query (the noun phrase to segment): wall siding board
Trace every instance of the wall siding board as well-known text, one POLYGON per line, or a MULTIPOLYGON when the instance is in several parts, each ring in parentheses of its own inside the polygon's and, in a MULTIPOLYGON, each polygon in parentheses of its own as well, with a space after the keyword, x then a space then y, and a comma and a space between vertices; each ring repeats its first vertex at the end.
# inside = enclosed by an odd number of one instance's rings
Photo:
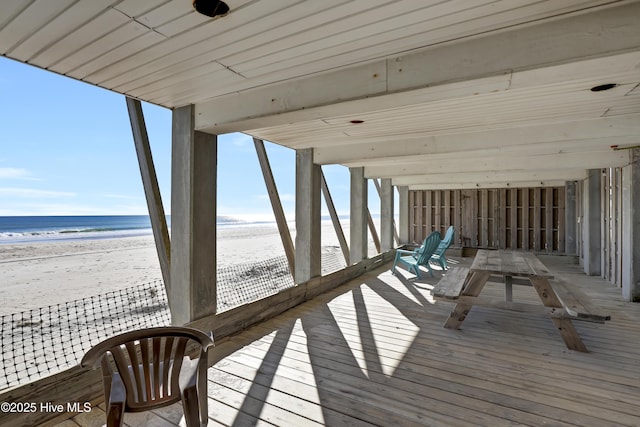
POLYGON ((546 187, 544 188, 525 188, 462 190, 443 190, 409 191, 410 228, 414 242, 419 243, 432 231, 436 230, 443 234, 448 226, 453 225, 456 229, 454 247, 519 249, 553 253, 564 253, 565 223, 565 191, 564 187, 546 187))
POLYGON ((566 214, 565 207, 565 201, 566 201, 564 188, 557 188, 557 198, 558 208, 557 219, 554 219, 554 223, 557 223, 557 238, 558 246, 557 251, 561 253, 565 252, 565 221, 566 221, 565 214, 566 214))

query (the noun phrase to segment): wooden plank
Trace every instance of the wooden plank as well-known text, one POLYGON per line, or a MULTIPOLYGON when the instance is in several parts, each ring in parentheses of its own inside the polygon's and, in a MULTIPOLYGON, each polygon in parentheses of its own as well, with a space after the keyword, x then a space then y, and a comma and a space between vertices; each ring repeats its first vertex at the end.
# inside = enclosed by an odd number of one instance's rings
POLYGON ((542 222, 542 201, 541 188, 532 188, 533 196, 533 250, 538 251, 542 250, 541 234, 542 222))
POLYGON ((434 221, 434 211, 433 198, 434 191, 428 190, 424 192, 423 200, 424 218, 423 227, 423 238, 425 238, 433 231, 434 221))
POLYGON ((452 190, 444 190, 444 214, 443 221, 444 229, 451 225, 454 225, 452 219, 452 212, 453 208, 452 204, 456 202, 455 201, 452 203, 452 190))
POLYGON ((519 211, 518 198, 519 189, 509 189, 510 199, 510 203, 511 209, 510 213, 511 227, 511 233, 510 248, 513 250, 520 249, 520 246, 518 244, 519 239, 518 238, 521 232, 520 228, 518 226, 519 211))
POLYGON ((616 182, 616 194, 617 196, 616 211, 616 280, 615 284, 619 287, 622 287, 622 276, 623 272, 622 267, 622 248, 623 236, 622 232, 623 228, 623 200, 622 193, 623 189, 622 174, 621 168, 616 168, 616 173, 617 177, 616 182))
POLYGON ((270 201, 278 229, 288 262, 290 272, 295 272, 295 249, 281 202, 278 191, 263 141, 253 137, 254 144, 270 201))
POLYGON ((432 223, 433 227, 432 230, 440 232, 443 237, 444 233, 444 230, 446 230, 445 224, 442 223, 443 216, 443 208, 442 204, 443 194, 443 190, 434 190, 433 193, 433 216, 432 223))
MULTIPOLYGON (((46 0, 37 0, 24 9, 16 16, 12 20, 8 21, 4 27, 0 29, 0 51, 7 52, 16 47, 22 41, 26 39, 35 32, 44 27, 57 16, 70 6, 74 2, 71 0, 64 0, 55 2, 51 2, 46 0)), ((7 13, 12 10, 17 11, 18 7, 10 5, 9 3, 7 13)), ((3 16, 1 21, 5 21, 5 16, 3 16)))
POLYGON ((610 278, 610 273, 609 269, 610 265, 609 253, 611 241, 610 240, 610 193, 610 168, 602 169, 602 176, 600 180, 601 219, 600 224, 600 235, 601 243, 599 248, 600 254, 600 274, 606 278, 610 278))
POLYGON ((470 198, 471 206, 470 214, 471 218, 471 226, 470 230, 471 244, 472 247, 479 247, 481 244, 478 237, 479 235, 478 216, 479 208, 479 200, 478 202, 479 192, 477 191, 471 191, 471 200, 470 198))
POLYGON ((558 205, 557 214, 557 224, 558 246, 557 251, 560 253, 566 253, 566 226, 567 228, 566 219, 566 199, 565 194, 566 190, 565 187, 557 187, 557 201, 558 205))
POLYGON ((415 219, 415 225, 416 225, 414 237, 414 243, 419 243, 423 241, 426 237, 423 232, 424 228, 423 202, 424 193, 426 192, 420 191, 414 193, 415 195, 414 204, 416 212, 415 219))
POLYGON ((569 315, 579 320, 587 320, 601 322, 611 320, 611 316, 603 310, 595 305, 591 299, 580 289, 577 286, 562 280, 555 280, 550 282, 551 286, 569 315))
POLYGON ((456 231, 454 236, 457 240, 452 243, 452 246, 463 246, 462 239, 462 201, 462 194, 461 190, 453 190, 453 208, 454 212, 453 217, 453 224, 456 231))
POLYGON ((502 188, 498 191, 499 196, 497 200, 498 204, 497 209, 498 214, 496 223, 498 224, 496 228, 498 235, 498 249, 507 249, 507 220, 508 222, 507 213, 507 189, 502 188))
POLYGON ((530 240, 530 233, 532 225, 532 219, 530 213, 530 189, 522 189, 522 249, 527 250, 533 249, 530 240))
POLYGON ((436 298, 442 298, 454 300, 459 298, 463 289, 469 270, 470 269, 466 268, 456 266, 448 269, 438 283, 432 290, 432 295, 436 298))
POLYGON ((480 219, 480 223, 479 230, 481 230, 481 242, 478 244, 482 247, 487 248, 491 247, 491 239, 489 225, 489 214, 490 210, 489 203, 489 190, 485 189, 481 189, 478 193, 480 199, 479 204, 479 210, 478 215, 480 219))
POLYGON ((549 270, 534 254, 525 252, 504 250, 486 250, 480 249, 477 252, 473 262, 470 268, 471 272, 488 272, 492 274, 515 276, 516 277, 534 277, 553 278, 553 274, 549 270))
POLYGON ((554 221, 553 222, 554 214, 554 188, 549 187, 545 189, 545 233, 546 237, 545 246, 545 250, 548 252, 553 252, 555 247, 554 242, 554 221))
MULTIPOLYGON (((96 0, 96 1, 77 3, 72 7, 66 9, 42 26, 33 34, 21 43, 11 52, 12 56, 19 58, 31 58, 41 50, 43 45, 48 45, 51 41, 61 39, 68 35, 69 31, 77 26, 77 22, 83 22, 91 19, 99 13, 103 11, 116 2, 115 0, 96 0)), ((5 9, 7 2, 3 2, 3 14, 11 12, 5 9)))

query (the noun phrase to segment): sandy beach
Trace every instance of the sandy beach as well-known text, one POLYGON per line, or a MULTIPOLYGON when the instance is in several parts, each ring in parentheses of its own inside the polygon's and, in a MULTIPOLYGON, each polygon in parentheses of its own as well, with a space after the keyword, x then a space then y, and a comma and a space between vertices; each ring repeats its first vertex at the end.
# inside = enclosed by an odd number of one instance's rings
MULTIPOLYGON (((153 237, 149 236, 85 240, 66 240, 0 245, 0 316, 60 303, 146 283, 162 279, 153 237)), ((249 263, 284 256, 284 250, 276 226, 247 226, 243 227, 224 228, 218 231, 218 245, 217 264, 219 269, 238 263, 249 263)), ((339 251, 337 240, 331 224, 324 224, 322 231, 323 251, 339 251)))

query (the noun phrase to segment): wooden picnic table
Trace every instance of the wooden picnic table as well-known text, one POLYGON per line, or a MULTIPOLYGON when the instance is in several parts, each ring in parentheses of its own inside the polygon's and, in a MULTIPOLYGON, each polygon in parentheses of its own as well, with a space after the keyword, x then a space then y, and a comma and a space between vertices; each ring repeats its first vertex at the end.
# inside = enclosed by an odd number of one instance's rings
POLYGON ((548 313, 569 349, 585 352, 587 351, 571 320, 588 320, 602 323, 611 317, 598 312, 585 294, 571 285, 561 281, 554 281, 554 276, 542 262, 532 253, 507 250, 478 250, 474 260, 470 268, 456 268, 449 270, 432 291, 434 297, 457 302, 443 327, 458 329, 474 304, 525 312, 535 312, 541 309, 548 313), (527 279, 537 293, 544 307, 512 302, 512 287, 514 278, 527 279), (505 288, 505 302, 479 296, 486 283, 492 275, 504 276, 505 288))

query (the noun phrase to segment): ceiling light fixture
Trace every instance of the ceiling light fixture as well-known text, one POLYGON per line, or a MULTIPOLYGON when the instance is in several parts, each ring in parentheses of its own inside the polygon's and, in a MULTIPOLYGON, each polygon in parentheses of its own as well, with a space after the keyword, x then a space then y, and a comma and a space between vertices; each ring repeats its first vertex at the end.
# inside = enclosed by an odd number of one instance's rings
POLYGON ((193 6, 197 12, 209 17, 224 16, 230 11, 229 6, 225 2, 217 0, 193 0, 193 6))
POLYGON ((360 124, 364 123, 364 120, 350 120, 350 123, 355 124, 360 124))

